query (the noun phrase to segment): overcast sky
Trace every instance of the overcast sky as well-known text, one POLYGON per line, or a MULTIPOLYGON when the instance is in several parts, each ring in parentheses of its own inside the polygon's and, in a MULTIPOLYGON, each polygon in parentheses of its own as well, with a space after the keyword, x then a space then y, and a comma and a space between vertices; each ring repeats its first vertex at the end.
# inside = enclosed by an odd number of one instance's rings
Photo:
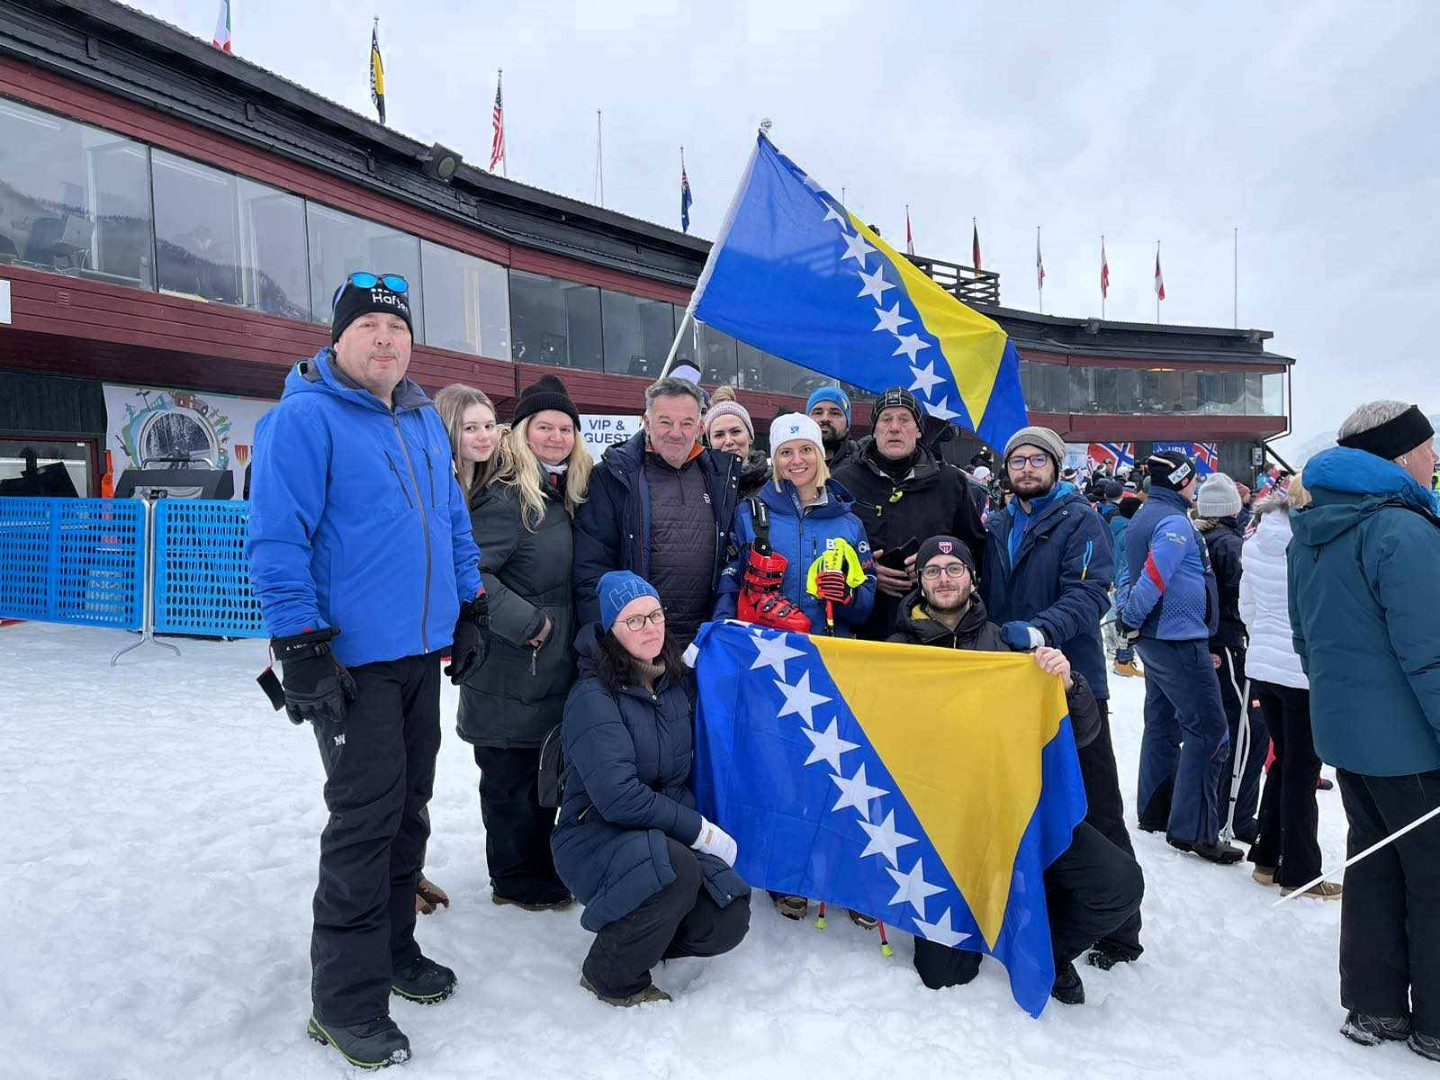
MULTIPOLYGON (((1296 358, 1293 413, 1298 442, 1337 425, 1355 403, 1386 395, 1440 408, 1423 329, 1437 309, 1436 233, 1440 219, 1440 62, 1440 3, 1094 3, 853 3, 846 0, 429 2, 370 7, 342 0, 233 0, 234 52, 369 116, 368 69, 371 15, 380 14, 389 125, 424 142, 439 141, 486 165, 496 68, 504 68, 509 177, 592 202, 596 193, 596 109, 603 110, 605 206, 678 228, 679 147, 683 144, 694 197, 692 232, 708 238, 717 229, 762 117, 773 118, 775 144, 900 247, 909 203, 918 253, 969 262, 971 218, 978 218, 985 265, 1000 272, 1003 304, 1035 309, 1035 227, 1043 228, 1047 313, 1098 316, 1099 236, 1105 234, 1111 272, 1108 318, 1152 322, 1155 243, 1162 240, 1166 323, 1232 326, 1232 235, 1239 228, 1239 325, 1274 331, 1270 349, 1296 358)), ((135 0, 138 7, 209 39, 219 0, 135 0)))

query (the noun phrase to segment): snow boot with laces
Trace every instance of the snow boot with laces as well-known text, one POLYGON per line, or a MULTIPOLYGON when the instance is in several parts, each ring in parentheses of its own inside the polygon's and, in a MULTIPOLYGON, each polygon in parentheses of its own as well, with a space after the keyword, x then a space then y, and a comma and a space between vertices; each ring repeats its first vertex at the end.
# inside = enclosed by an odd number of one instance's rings
POLYGON ((1407 1041, 1408 1047, 1417 1054, 1432 1061, 1440 1062, 1440 1037, 1424 1034, 1417 1031, 1412 1033, 1407 1041))
POLYGON ((1360 1045, 1375 1046, 1385 1041, 1405 1041, 1413 1035, 1409 1017, 1392 1017, 1361 1013, 1356 1010, 1350 1010, 1339 1032, 1347 1038, 1360 1045))
POLYGON ((392 992, 401 997, 420 1004, 429 1005, 436 1004, 448 998, 454 991, 457 981, 454 971, 422 955, 392 972, 392 992))
POLYGON ((388 1016, 358 1024, 348 1025, 323 1024, 312 1015, 307 1024, 307 1036, 324 1045, 333 1046, 350 1065, 365 1069, 377 1069, 408 1061, 411 1055, 409 1040, 388 1016))
POLYGON ((1080 1005, 1085 1003, 1085 994, 1083 982, 1072 961, 1057 967, 1055 979, 1050 996, 1064 1005, 1080 1005))
POLYGON ((788 561, 784 556, 767 551, 762 553, 756 544, 749 552, 743 573, 736 617, 742 621, 782 631, 808 633, 811 629, 811 621, 803 611, 784 596, 780 591, 788 561))
POLYGON ((596 997, 599 1001, 612 1006, 626 1008, 645 1004, 671 1002, 673 997, 653 984, 636 993, 623 997, 613 997, 602 994, 583 972, 580 979, 581 987, 596 997))

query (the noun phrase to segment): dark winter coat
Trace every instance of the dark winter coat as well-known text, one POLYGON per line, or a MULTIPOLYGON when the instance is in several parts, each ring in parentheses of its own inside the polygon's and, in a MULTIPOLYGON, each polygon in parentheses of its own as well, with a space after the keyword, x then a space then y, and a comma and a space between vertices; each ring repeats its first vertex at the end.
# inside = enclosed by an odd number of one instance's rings
MULTIPOLYGON (((866 532, 852 511, 853 499, 833 480, 826 485, 826 502, 801 509, 793 484, 786 480, 778 492, 773 483, 766 485, 757 497, 769 511, 771 549, 787 561, 781 592, 810 618, 813 633, 825 633, 825 604, 807 591, 808 570, 834 540, 843 540, 856 550, 867 580, 857 588, 849 605, 834 605, 835 636, 852 637, 852 627, 863 625, 872 610, 876 594, 874 567, 866 532)), ((721 578, 714 614, 715 619, 734 618, 736 613, 740 584, 755 532, 748 502, 742 502, 737 509, 731 543, 735 554, 721 578)))
POLYGON ((847 438, 842 440, 836 448, 832 457, 827 460, 827 465, 833 475, 838 468, 856 459, 860 451, 862 444, 861 440, 847 438))
POLYGON ((763 451, 754 450, 743 462, 738 475, 738 497, 742 500, 756 495, 773 478, 769 458, 763 451))
POLYGON ((1109 591, 1113 576, 1112 538, 1106 524, 1075 489, 1068 484, 1057 487, 1041 509, 1037 509, 1017 544, 1013 564, 1010 556, 1011 534, 1019 503, 991 513, 987 520, 986 572, 980 579, 980 591, 994 622, 1024 621, 1041 629, 1047 644, 1061 649, 1102 700, 1108 698, 1107 666, 1099 621, 1110 608, 1109 591))
MULTIPOLYGON (((984 491, 959 468, 939 461, 921 445, 916 462, 907 477, 897 483, 880 468, 873 440, 867 440, 859 454, 831 474, 855 501, 854 512, 867 533, 872 549, 887 551, 904 545, 913 538, 918 544, 935 535, 949 534, 968 543, 983 575, 985 530, 980 513, 984 491)), ((857 636, 870 640, 886 640, 893 629, 900 600, 877 591, 873 612, 857 636)))
POLYGON ((1143 504, 1139 498, 1124 498, 1117 508, 1117 513, 1110 519, 1109 524, 1113 542, 1112 551, 1114 563, 1113 582, 1118 591, 1128 580, 1128 567, 1126 543, 1126 536, 1130 522, 1143 504))
MULTIPOLYGON (((976 596, 954 630, 929 616, 919 588, 906 597, 897 620, 896 632, 887 639, 893 643, 931 646, 971 651, 1011 652, 1002 639, 999 626, 989 620, 985 603, 976 596)), ((1099 733, 1101 720, 1096 697, 1084 676, 1073 668, 1072 660, 1072 687, 1067 693, 1067 703, 1077 748, 1088 746, 1099 733)))
POLYGON ((1126 534, 1128 582, 1117 596, 1118 617, 1124 625, 1140 629, 1142 636, 1167 641, 1206 641, 1218 631, 1219 611, 1217 587, 1206 546, 1188 516, 1189 505, 1183 496, 1173 490, 1156 486, 1131 522, 1126 534))
POLYGON ((1242 570, 1243 533, 1234 517, 1222 519, 1212 519, 1199 522, 1198 527, 1206 545, 1216 580, 1219 603, 1219 627, 1209 642, 1212 653, 1222 648, 1245 649, 1248 635, 1240 611, 1240 585, 1242 570))
MULTIPOLYGON (((689 847, 699 836, 702 820, 688 784, 693 756, 692 699, 688 671, 678 679, 667 671, 652 692, 641 686, 625 686, 613 695, 591 672, 589 664, 598 646, 600 628, 597 622, 583 630, 578 645, 583 673, 566 700, 562 732, 564 754, 568 767, 559 819, 551 840, 555 866, 563 882, 585 906, 580 924, 593 932, 626 915, 677 878, 666 848, 667 837, 689 847)), ((721 908, 751 890, 738 873, 714 856, 696 852, 709 894, 721 908)))
POLYGON ((471 672, 461 690, 458 726, 460 737, 475 745, 507 749, 538 748, 549 730, 561 721, 566 696, 574 679, 574 616, 571 585, 572 527, 559 490, 546 483, 541 487, 546 496, 544 516, 533 533, 522 524, 519 491, 514 485, 493 481, 473 497, 471 517, 475 537, 483 552, 480 567, 489 599, 490 643, 485 661, 471 672), (553 629, 539 649, 525 644, 539 633, 548 617, 553 629))
MULTIPOLYGON (((646 451, 646 435, 642 430, 625 442, 610 446, 592 473, 585 503, 579 508, 575 520, 573 581, 577 621, 582 625, 600 621, 596 588, 603 573, 617 569, 631 570, 657 586, 668 609, 671 599, 652 577, 652 532, 654 523, 649 490, 642 471, 647 468, 670 469, 658 456, 646 451)), ((683 467, 700 471, 713 522, 714 562, 695 584, 696 590, 707 590, 702 610, 707 613, 713 604, 714 592, 727 560, 727 543, 738 495, 739 461, 734 455, 714 450, 703 450, 683 467)))
POLYGON ((1311 506, 1290 514, 1293 537, 1288 549, 1289 606, 1295 647, 1309 680, 1311 717, 1316 749, 1324 762, 1371 777, 1406 775, 1440 769, 1440 637, 1435 628, 1440 605, 1440 518, 1435 515, 1431 495, 1400 467, 1364 451, 1337 447, 1314 456, 1304 469, 1304 483, 1314 496, 1311 506))

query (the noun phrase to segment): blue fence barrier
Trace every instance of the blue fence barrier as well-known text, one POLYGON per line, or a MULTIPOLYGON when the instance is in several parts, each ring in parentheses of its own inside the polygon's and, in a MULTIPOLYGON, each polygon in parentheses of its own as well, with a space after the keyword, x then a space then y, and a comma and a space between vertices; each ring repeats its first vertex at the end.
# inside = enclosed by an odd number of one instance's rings
POLYGON ((141 628, 144 596, 145 506, 137 501, 105 499, 62 499, 0 498, 0 617, 132 630, 141 628))
POLYGON ((155 566, 153 616, 155 633, 224 637, 266 637, 259 603, 251 589, 244 552, 249 510, 249 502, 163 499, 155 504, 155 566))

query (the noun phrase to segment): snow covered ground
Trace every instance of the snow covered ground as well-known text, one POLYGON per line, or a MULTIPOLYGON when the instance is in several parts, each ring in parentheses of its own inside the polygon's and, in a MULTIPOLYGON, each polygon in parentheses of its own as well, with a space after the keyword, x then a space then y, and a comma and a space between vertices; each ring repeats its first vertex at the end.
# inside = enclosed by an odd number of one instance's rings
MULTIPOLYGON (((683 960, 657 971, 657 983, 678 996, 674 1005, 620 1011, 597 1003, 577 986, 578 965, 590 939, 574 912, 534 914, 490 904, 472 758, 448 724, 433 804, 428 874, 450 892, 453 907, 421 921, 421 945, 460 974, 456 997, 432 1009, 395 1001, 393 1015, 411 1038, 416 1056, 397 1075, 421 1077, 646 1078, 1103 1077, 1435 1077, 1435 1069, 1399 1044, 1365 1050, 1340 1038, 1336 959, 1340 905, 1302 899, 1273 910, 1278 893, 1253 884, 1246 869, 1215 867, 1169 849, 1157 835, 1135 838, 1147 877, 1145 957, 1108 973, 1082 968, 1090 1003, 1078 1009, 1052 1005, 1038 1022, 1013 1005, 1002 969, 988 961, 972 985, 938 993, 925 990, 910 967, 911 939, 897 932, 894 959, 881 958, 875 938, 836 918, 825 932, 783 921, 768 903, 756 904, 751 935, 735 953, 710 962, 683 960)), ((0 1077, 11 1078, 309 1078, 350 1074, 336 1054, 306 1039, 310 902, 322 822, 321 769, 311 736, 271 710, 252 680, 263 665, 264 645, 180 640, 181 660, 149 645, 108 668, 109 655, 128 638, 113 632, 31 624, 0 629, 0 1077)), ((1115 738, 1125 792, 1133 793, 1143 692, 1139 680, 1116 680, 1115 738)), ((1322 843, 1328 866, 1342 855, 1344 822, 1337 791, 1320 794, 1322 843)), ((453 717, 457 698, 447 683, 444 708, 453 717)))

